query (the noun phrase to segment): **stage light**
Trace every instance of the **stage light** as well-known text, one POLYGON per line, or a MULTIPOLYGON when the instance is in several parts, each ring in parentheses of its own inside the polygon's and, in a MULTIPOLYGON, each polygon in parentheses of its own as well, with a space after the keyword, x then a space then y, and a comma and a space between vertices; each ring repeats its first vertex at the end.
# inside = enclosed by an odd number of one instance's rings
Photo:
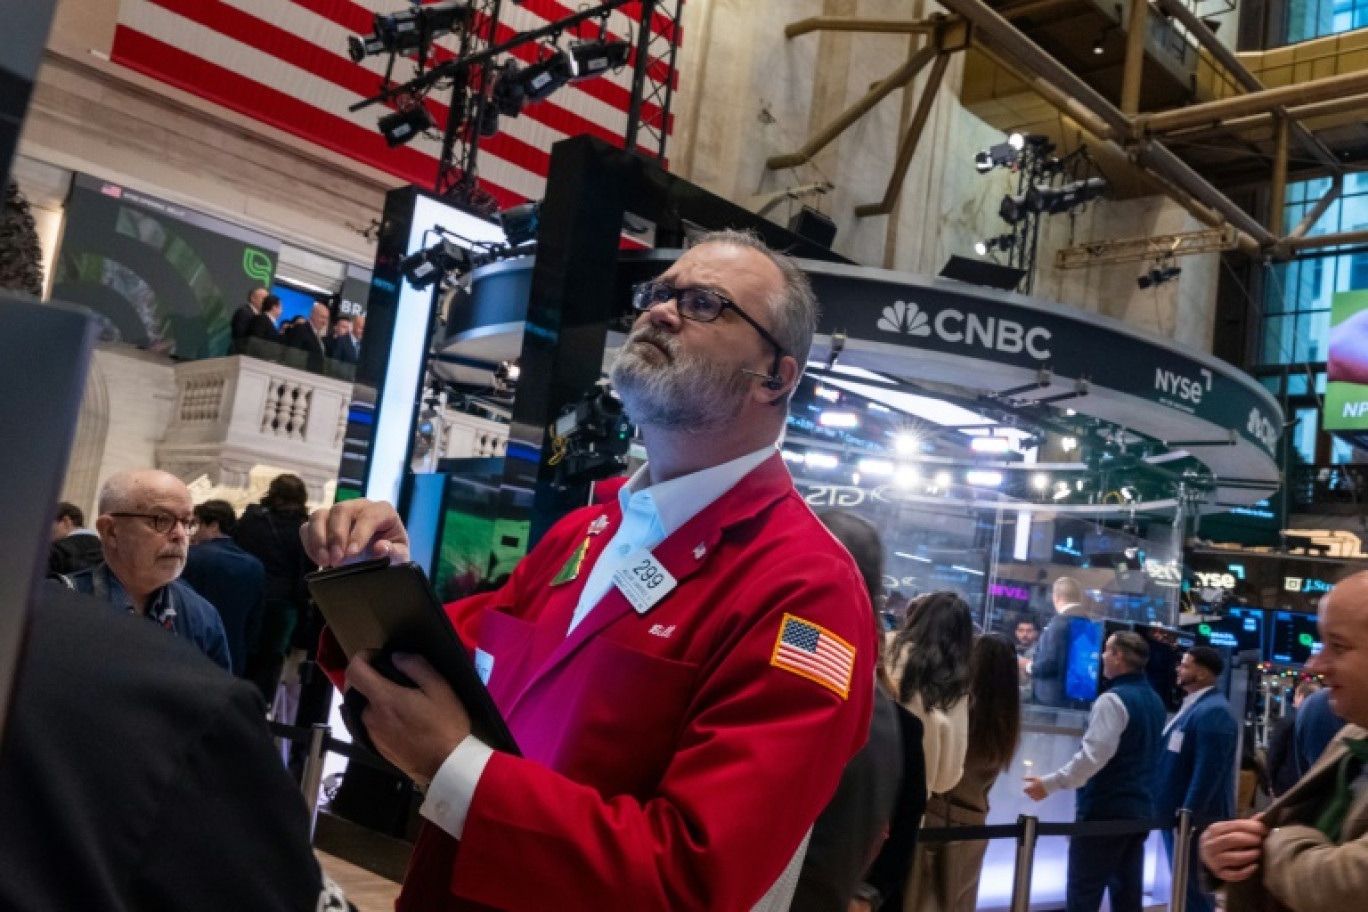
POLYGON ((895 471, 893 479, 895 485, 902 489, 910 488, 916 485, 920 478, 919 472, 913 466, 900 466, 895 471))
POLYGON ((520 115, 525 99, 525 92, 519 77, 520 67, 516 60, 509 59, 496 70, 494 83, 490 95, 490 101, 502 116, 515 118, 520 115))
POLYGON ((1025 196, 1014 196, 1008 195, 1003 197, 999 209, 999 217, 1010 225, 1015 225, 1028 216, 1025 196))
POLYGON ((383 45, 385 51, 399 54, 423 51, 435 39, 452 33, 466 26, 473 15, 473 9, 465 3, 450 2, 423 6, 416 6, 390 14, 376 13, 373 19, 374 35, 383 45))
POLYGON ((814 394, 816 397, 835 404, 840 402, 841 396, 840 390, 819 384, 815 386, 814 394))
POLYGON ((481 137, 488 138, 496 135, 499 131, 499 124, 500 112, 495 105, 487 100, 480 110, 480 117, 478 125, 478 132, 481 137))
POLYGON ((515 361, 505 361, 500 362, 493 375, 495 388, 504 389, 515 388, 520 376, 520 365, 515 361))
POLYGON ((1096 39, 1092 50, 1093 54, 1099 56, 1105 54, 1105 32, 1096 39))
POLYGON ((1017 162, 1019 149, 1008 142, 993 145, 986 150, 979 151, 975 156, 975 166, 979 173, 986 173, 997 167, 1011 167, 1017 162))
POLYGON ((564 50, 555 49, 548 56, 537 62, 516 72, 515 78, 523 91, 525 103, 536 103, 544 100, 568 82, 574 74, 567 54, 564 50))
POLYGON ((1008 138, 1008 144, 1015 150, 1020 151, 1026 146, 1026 135, 1021 133, 1011 133, 1008 138))
POLYGON ((965 480, 969 485, 979 487, 997 487, 1001 485, 1003 481, 1003 476, 1001 472, 993 471, 972 470, 965 473, 965 480))
POLYGON ((1146 289, 1159 286, 1177 277, 1181 272, 1181 268, 1176 266, 1156 267, 1137 278, 1137 284, 1140 289, 1146 289))
POLYGON ((1051 499, 1058 501, 1067 498, 1070 494, 1070 488, 1066 482, 1061 481, 1056 483, 1054 492, 1051 499))
POLYGON ((993 436, 974 436, 970 442, 970 449, 975 453, 1005 454, 1011 450, 1011 442, 1007 437, 993 436))
POLYGON ((895 467, 892 462, 885 460, 869 458, 863 458, 858 463, 858 467, 860 472, 873 476, 880 477, 888 477, 894 474, 895 467))
POLYGON ((808 468, 826 470, 834 469, 839 465, 839 461, 838 457, 828 453, 813 450, 806 453, 804 457, 804 463, 808 468))
POLYGON ((850 412, 825 410, 819 414, 818 423, 821 426, 836 429, 854 429, 860 427, 860 420, 857 414, 850 412))
POLYGON ((989 247, 986 241, 977 241, 974 246, 975 253, 980 256, 986 256, 989 251, 989 247))
POLYGON ((423 101, 419 99, 412 99, 410 106, 394 111, 379 118, 377 126, 391 149, 407 144, 422 133, 434 128, 435 124, 423 101))
POLYGON ((385 53, 386 49, 383 41, 379 36, 370 35, 368 36, 349 36, 347 40, 349 58, 355 63, 360 63, 365 57, 385 53))
POLYGON ((1049 486, 1050 482, 1049 475, 1042 473, 1037 473, 1032 476, 1031 483, 1032 487, 1038 491, 1045 491, 1049 486))
POLYGON ((935 486, 943 489, 949 487, 951 480, 950 472, 942 471, 936 474, 934 480, 935 486))
POLYGON ((987 256, 991 250, 1011 251, 1015 243, 1015 236, 1011 234, 1003 234, 976 243, 974 248, 976 253, 981 256, 987 256))
POLYGON ((578 82, 601 75, 611 70, 616 70, 626 65, 631 52, 631 44, 625 40, 606 40, 600 38, 573 42, 569 45, 568 54, 572 71, 571 82, 578 82))
POLYGON ((501 211, 498 217, 499 222, 510 245, 516 247, 536 239, 540 213, 540 201, 533 201, 501 211))
POLYGON ((894 441, 894 447, 896 452, 900 455, 910 455, 919 452, 921 448, 921 441, 913 434, 904 433, 898 435, 894 441))
POLYGON ((975 164, 976 170, 980 173, 986 173, 992 170, 995 166, 992 160, 989 151, 978 151, 975 156, 975 164))
POLYGON ((1061 448, 1066 453, 1074 451, 1078 446, 1078 439, 1072 436, 1065 436, 1061 441, 1061 448))
POLYGON ((804 463, 804 454, 792 450, 784 449, 782 452, 782 456, 785 462, 798 463, 804 463))
POLYGON ((420 290, 431 286, 448 274, 467 272, 473 267, 472 257, 469 250, 444 238, 436 244, 411 254, 400 261, 399 268, 412 287, 420 290))

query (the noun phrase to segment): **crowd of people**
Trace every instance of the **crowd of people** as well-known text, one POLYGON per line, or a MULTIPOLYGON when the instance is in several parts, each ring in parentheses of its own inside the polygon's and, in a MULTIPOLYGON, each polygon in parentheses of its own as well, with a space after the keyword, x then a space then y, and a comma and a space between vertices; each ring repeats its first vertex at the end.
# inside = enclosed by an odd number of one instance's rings
MULTIPOLYGON (((222 893, 194 908, 342 908, 308 851, 296 798, 281 798, 283 768, 261 773, 267 702, 281 718, 326 715, 329 679, 367 698, 360 719, 377 751, 422 788, 421 825, 397 906, 400 912, 477 909, 973 910, 986 842, 921 840, 923 829, 983 824, 991 791, 1018 753, 1025 695, 1063 707, 1068 626, 1094 620, 1083 587, 1067 576, 1051 585, 1056 615, 1043 628, 1028 618, 1001 635, 977 630, 968 603, 956 592, 927 592, 908 601, 896 630, 886 631, 874 608, 885 603, 879 530, 851 513, 812 514, 775 449, 816 325, 816 301, 801 269, 748 234, 721 231, 703 237, 659 278, 633 290, 638 314, 611 377, 643 439, 650 461, 599 501, 562 517, 501 585, 449 604, 445 610, 520 747, 520 756, 483 744, 453 688, 419 655, 344 654, 308 608, 303 573, 364 558, 408 559, 408 533, 392 504, 353 499, 307 515, 302 481, 282 475, 241 518, 223 501, 195 505, 183 482, 159 470, 118 473, 102 487, 92 534, 79 510, 63 504, 54 523, 53 586, 34 629, 46 676, 63 678, 68 699, 102 704, 134 687, 151 741, 98 785, 107 800, 139 782, 140 855, 134 907, 177 909, 175 883, 204 876, 222 893), (46 665, 64 622, 82 624, 80 592, 110 607, 90 629, 140 663, 138 675, 99 677, 79 662, 118 667, 109 657, 46 665), (236 860, 217 872, 211 852, 243 852, 262 868, 246 878, 236 860), (162 700, 143 678, 167 667, 176 693, 162 700), (235 805, 225 844, 212 837, 226 802, 235 805), (275 808, 244 792, 246 780, 259 776, 275 808), (259 839, 244 808, 261 813, 259 839), (173 775, 192 756, 192 777, 173 775)), ((1364 790, 1368 711, 1368 573, 1338 585, 1322 610, 1323 651, 1314 659, 1334 709, 1350 724, 1260 818, 1232 820, 1236 723, 1217 686, 1221 655, 1196 647, 1183 658, 1176 681, 1188 696, 1170 720, 1144 673, 1148 643, 1130 631, 1110 635, 1101 656, 1107 688, 1093 703, 1078 753, 1060 769, 1025 779, 1031 799, 1074 788, 1080 823, 1167 820, 1186 807, 1202 832, 1187 906, 1210 910, 1212 889, 1224 887, 1229 910, 1266 909, 1269 896, 1294 912, 1354 905, 1368 878, 1368 788, 1364 790)), ((1113 912, 1139 912, 1144 833, 1097 831, 1070 843, 1067 912, 1095 912, 1108 892, 1113 912)), ((21 795, 16 764, 58 793, 82 774, 44 771, 43 713, 60 713, 21 682, 19 708, 0 776, 0 809, 37 811, 41 796, 21 795)), ((100 885, 98 853, 128 852, 114 837, 76 858, 62 883, 23 882, 19 887, 56 897, 76 883, 100 885)), ((51 826, 44 840, 15 851, 68 856, 51 826)), ((255 325, 275 307, 265 293, 243 322, 255 325)), ((14 898, 0 875, 0 907, 43 908, 14 898)), ((0 814, 0 846, 19 841, 0 814)), ((49 908, 107 908, 69 898, 49 908)))
POLYGON ((359 362, 366 317, 341 314, 334 319, 327 304, 314 303, 307 317, 301 315, 281 323, 283 305, 279 296, 259 286, 250 292, 246 301, 235 310, 230 320, 230 354, 243 354, 270 360, 302 360, 301 367, 315 373, 344 373, 359 362), (303 354, 290 357, 294 351, 303 354))

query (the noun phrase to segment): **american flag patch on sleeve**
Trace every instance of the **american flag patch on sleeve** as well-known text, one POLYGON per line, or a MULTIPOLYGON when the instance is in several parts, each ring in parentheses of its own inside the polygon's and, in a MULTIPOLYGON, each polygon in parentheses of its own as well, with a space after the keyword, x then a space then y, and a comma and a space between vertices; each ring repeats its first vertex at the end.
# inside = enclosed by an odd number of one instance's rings
POLYGON ((848 696, 856 652, 854 647, 841 638, 819 626, 786 613, 783 618, 771 661, 772 665, 816 682, 845 698, 848 696))

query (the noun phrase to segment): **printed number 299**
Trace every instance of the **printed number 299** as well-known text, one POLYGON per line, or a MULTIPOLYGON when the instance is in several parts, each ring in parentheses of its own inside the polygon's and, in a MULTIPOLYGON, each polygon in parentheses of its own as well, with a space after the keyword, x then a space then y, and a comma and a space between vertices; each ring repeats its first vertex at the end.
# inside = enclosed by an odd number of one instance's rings
POLYGON ((653 589, 664 582, 664 576, 660 569, 654 566, 651 560, 647 559, 631 570, 648 589, 653 589))

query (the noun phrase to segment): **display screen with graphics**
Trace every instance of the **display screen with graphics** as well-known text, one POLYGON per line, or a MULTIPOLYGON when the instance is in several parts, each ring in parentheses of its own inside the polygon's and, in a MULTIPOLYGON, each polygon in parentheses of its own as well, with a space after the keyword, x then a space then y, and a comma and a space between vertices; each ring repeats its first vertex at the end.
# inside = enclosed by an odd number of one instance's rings
POLYGON ((1072 700, 1091 701, 1097 696, 1102 645, 1102 625, 1080 618, 1072 618, 1068 630, 1069 640, 1065 682, 1065 694, 1072 700))
POLYGON ((1336 292, 1332 298, 1331 321, 1327 354, 1327 385, 1322 425, 1327 430, 1368 430, 1368 290, 1336 292))
POLYGON ((89 307, 101 319, 103 339, 123 341, 184 360, 223 356, 229 352, 231 315, 255 287, 270 287, 278 257, 280 240, 91 176, 77 174, 67 203, 65 226, 56 259, 53 298, 89 307))
POLYGON ((1239 652, 1254 650, 1260 656, 1264 656, 1264 611, 1253 608, 1229 608, 1223 617, 1202 622, 1192 629, 1198 640, 1214 647, 1223 647, 1239 652))
POLYGON ((1271 609, 1314 615, 1323 597, 1340 579, 1365 568, 1362 560, 1323 558, 1265 552, 1191 549, 1187 552, 1185 584, 1194 610, 1202 610, 1218 602, 1224 606, 1271 609))
POLYGON ((1274 614, 1268 660, 1276 664, 1303 665, 1314 655, 1318 654, 1321 648, 1318 632, 1317 620, 1314 615, 1280 611, 1274 614))

